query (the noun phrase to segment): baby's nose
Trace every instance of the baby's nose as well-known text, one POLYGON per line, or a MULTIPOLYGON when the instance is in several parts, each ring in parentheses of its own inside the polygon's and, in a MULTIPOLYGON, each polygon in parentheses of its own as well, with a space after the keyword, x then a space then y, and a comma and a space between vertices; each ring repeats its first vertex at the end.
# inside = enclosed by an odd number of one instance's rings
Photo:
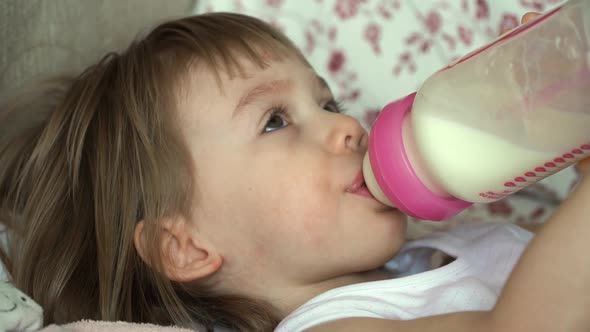
POLYGON ((339 153, 354 152, 362 150, 366 148, 368 139, 367 133, 358 120, 349 116, 339 114, 337 115, 331 115, 334 117, 329 125, 328 132, 325 144, 328 150, 334 153, 339 153))

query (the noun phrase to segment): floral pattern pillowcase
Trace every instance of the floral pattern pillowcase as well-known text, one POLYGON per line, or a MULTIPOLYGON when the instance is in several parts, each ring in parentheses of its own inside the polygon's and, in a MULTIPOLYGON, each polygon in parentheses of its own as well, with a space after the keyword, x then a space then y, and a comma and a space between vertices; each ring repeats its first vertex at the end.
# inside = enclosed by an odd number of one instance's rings
MULTIPOLYGON (((366 128, 370 127, 382 106, 417 90, 426 78, 449 63, 496 38, 502 30, 517 27, 522 15, 529 11, 544 12, 565 1, 561 0, 198 0, 195 13, 218 11, 231 11, 259 17, 277 27, 293 40, 317 71, 330 85, 337 99, 343 102, 347 113, 359 119, 366 128)), ((498 220, 520 223, 538 223, 546 219, 560 201, 568 194, 577 179, 572 168, 563 171, 502 201, 491 204, 477 204, 451 222, 435 225, 424 222, 427 232, 434 228, 445 228, 457 223, 478 220, 498 220)))

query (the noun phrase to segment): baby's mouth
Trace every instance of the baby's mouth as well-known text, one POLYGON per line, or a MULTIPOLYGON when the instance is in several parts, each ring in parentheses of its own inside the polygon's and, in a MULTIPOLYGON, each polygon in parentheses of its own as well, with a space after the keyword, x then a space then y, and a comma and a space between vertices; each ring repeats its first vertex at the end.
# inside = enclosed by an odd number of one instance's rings
POLYGON ((368 189, 365 183, 363 175, 361 169, 351 184, 346 190, 346 192, 366 197, 368 198, 375 199, 368 189))

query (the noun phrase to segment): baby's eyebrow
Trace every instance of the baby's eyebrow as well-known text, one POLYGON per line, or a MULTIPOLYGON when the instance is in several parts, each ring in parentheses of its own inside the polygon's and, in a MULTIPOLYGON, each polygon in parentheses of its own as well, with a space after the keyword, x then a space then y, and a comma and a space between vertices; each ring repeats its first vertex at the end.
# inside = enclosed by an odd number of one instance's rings
MULTIPOLYGON (((293 82, 290 80, 275 80, 263 83, 251 89, 245 94, 240 99, 235 108, 233 112, 232 117, 233 118, 238 115, 242 109, 246 106, 251 103, 258 98, 264 95, 274 93, 287 89, 292 86, 293 82)), ((317 81, 321 87, 321 89, 329 91, 331 94, 331 90, 325 79, 318 75, 315 75, 317 81)))
POLYGON ((264 95, 274 93, 278 93, 279 91, 287 89, 292 86, 293 82, 290 80, 275 80, 263 83, 254 87, 241 97, 234 110, 232 116, 232 118, 236 116, 246 105, 251 104, 255 100, 260 97, 264 95))
POLYGON ((316 77, 320 84, 322 88, 323 89, 327 90, 331 92, 331 90, 328 84, 324 78, 318 75, 316 75, 316 77))

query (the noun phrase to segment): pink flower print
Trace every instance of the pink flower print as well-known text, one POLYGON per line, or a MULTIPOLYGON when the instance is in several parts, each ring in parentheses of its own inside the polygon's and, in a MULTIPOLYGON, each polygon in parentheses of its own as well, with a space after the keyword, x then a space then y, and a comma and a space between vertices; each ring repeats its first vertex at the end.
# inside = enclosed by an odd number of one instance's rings
POLYGON ((278 21, 274 18, 269 21, 269 23, 270 25, 279 31, 283 32, 284 34, 285 30, 285 27, 278 21))
POLYGON ((456 44, 456 42, 453 37, 446 33, 443 33, 441 36, 443 40, 447 43, 448 49, 452 51, 455 50, 456 44))
POLYGON ((545 214, 546 210, 544 207, 539 207, 537 208, 531 212, 530 217, 531 220, 537 220, 545 214))
POLYGON ((271 7, 278 8, 283 4, 284 0, 266 0, 267 5, 271 7))
POLYGON ((394 67, 393 71, 393 75, 395 76, 399 76, 404 68, 407 68, 410 73, 414 73, 416 70, 416 64, 412 56, 409 52, 406 52, 400 55, 398 64, 394 67))
MULTIPOLYGON (((314 51, 317 45, 323 41, 326 34, 326 27, 323 23, 316 19, 312 19, 304 23, 305 28, 304 29, 305 47, 304 45, 303 49, 304 54, 309 55, 314 51)), ((332 41, 332 35, 327 37, 332 41)), ((336 32, 329 31, 329 34, 336 32)))
POLYGON ((427 27, 429 32, 432 34, 434 34, 439 31, 442 24, 442 19, 439 13, 432 11, 434 12, 430 12, 426 18, 425 23, 427 27))
POLYGON ((314 28, 318 33, 323 34, 324 32, 324 24, 319 21, 315 19, 312 19, 310 22, 310 26, 314 28))
POLYGON ((366 2, 366 0, 338 0, 335 6, 335 11, 341 19, 345 20, 354 16, 358 14, 358 8, 361 2, 366 2))
POLYGON ((361 93, 359 89, 355 89, 353 90, 340 96, 340 99, 343 101, 349 102, 353 102, 357 100, 360 96, 361 93))
POLYGON ((473 31, 463 26, 459 26, 458 30, 458 34, 461 41, 467 46, 471 45, 472 41, 473 31))
POLYGON ((462 4, 461 7, 463 11, 464 12, 468 12, 469 9, 468 0, 462 0, 462 4))
POLYGON ((375 54, 380 54, 381 52, 380 44, 381 34, 381 28, 378 24, 374 23, 370 23, 366 26, 365 31, 365 38, 371 46, 375 54))
POLYGON ((420 40, 422 39, 422 35, 418 32, 414 32, 407 38, 406 39, 406 44, 410 45, 414 44, 420 40))
POLYGON ((489 6, 486 0, 477 0, 477 4, 476 17, 478 20, 484 19, 489 17, 489 6))
POLYGON ((518 26, 519 24, 519 20, 517 16, 513 14, 504 14, 501 21, 499 29, 499 31, 510 30, 518 26))
POLYGON ((365 120, 365 124, 370 127, 373 125, 378 116, 380 112, 379 110, 375 109, 367 109, 364 113, 365 120))
POLYGON ((333 51, 329 60, 328 67, 329 72, 333 74, 339 72, 342 68, 344 64, 346 59, 344 54, 343 52, 338 50, 339 51, 333 51))
POLYGON ((315 37, 314 36, 311 31, 307 30, 305 32, 305 40, 304 53, 309 56, 315 49, 316 43, 315 37))
POLYGON ((392 8, 398 10, 396 9, 400 9, 402 0, 382 0, 381 3, 383 5, 388 5, 392 8))
POLYGON ((377 11, 384 19, 388 20, 390 19, 392 15, 391 10, 386 7, 382 4, 381 3, 378 7, 377 11))
POLYGON ((396 11, 400 9, 400 0, 381 0, 378 5, 377 8, 377 12, 386 20, 390 20, 392 16, 394 11, 396 11))
POLYGON ((544 5, 542 1, 538 0, 520 0, 521 5, 526 8, 530 8, 535 11, 542 12, 540 11, 544 11, 544 5))
POLYGON ((337 36, 337 29, 335 27, 331 27, 328 31, 328 39, 332 42, 334 42, 337 36))
POLYGON ((408 37, 407 37, 405 41, 407 45, 411 45, 418 44, 418 48, 421 53, 427 53, 430 49, 433 44, 433 41, 429 38, 424 38, 424 36, 418 32, 414 32, 408 37))
POLYGON ((420 46, 420 51, 423 53, 427 53, 430 49, 432 45, 432 40, 425 40, 420 46))
POLYGON ((451 57, 449 63, 452 63, 459 60, 462 57, 458 55, 454 55, 452 56, 451 57))
POLYGON ((502 201, 498 201, 490 203, 487 205, 488 211, 491 215, 496 216, 509 216, 513 213, 513 209, 507 201, 503 200, 502 201))
POLYGON ((245 11, 245 7, 242 1, 243 0, 234 0, 233 5, 235 13, 236 12, 243 12, 245 11))

